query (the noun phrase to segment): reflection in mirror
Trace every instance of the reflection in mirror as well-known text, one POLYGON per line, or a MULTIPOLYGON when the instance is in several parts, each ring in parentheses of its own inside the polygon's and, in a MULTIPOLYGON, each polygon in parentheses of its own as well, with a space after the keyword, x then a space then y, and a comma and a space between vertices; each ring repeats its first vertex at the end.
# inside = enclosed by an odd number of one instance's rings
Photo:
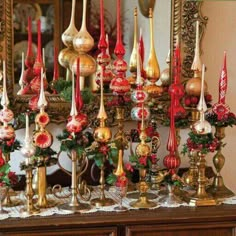
MULTIPOLYGON (((13 0, 13 40, 14 80, 14 90, 19 92, 19 81, 21 73, 22 63, 22 51, 25 56, 25 62, 26 70, 31 67, 33 61, 32 56, 35 60, 37 52, 37 23, 39 19, 41 23, 41 44, 42 48, 44 65, 46 69, 46 77, 49 83, 53 77, 53 73, 54 51, 54 45, 59 45, 59 22, 57 22, 59 10, 57 1, 48 0, 46 1, 38 1, 37 3, 33 1, 29 1, 27 2, 19 0, 13 0), (31 47, 28 49, 28 42, 31 41, 32 43, 31 47), (30 53, 29 49, 33 52, 30 53)), ((25 78, 22 83, 26 84, 28 82, 25 80, 32 80, 30 74, 29 77, 23 76, 25 78)), ((21 89, 21 95, 29 94, 32 92, 21 89)))
MULTIPOLYGON (((167 67, 165 60, 170 47, 173 48, 173 43, 179 33, 181 27, 180 23, 181 15, 188 18, 193 10, 196 14, 199 10, 199 3, 190 3, 184 0, 177 0, 167 1, 161 0, 156 3, 154 10, 154 32, 155 48, 161 72, 167 67), (166 31, 159 31, 159 29, 163 29, 166 31), (169 30, 171 25, 171 30, 169 30)), ((8 11, 0 11, 1 19, 3 19, 1 23, 1 29, 4 33, 0 40, 1 47, 0 49, 1 59, 6 58, 7 74, 7 84, 9 97, 14 101, 14 105, 15 111, 19 112, 24 111, 29 98, 28 96, 17 96, 13 92, 13 70, 14 68, 12 59, 14 50, 13 43, 12 30, 14 29, 13 20, 16 24, 15 27, 16 35, 25 34, 25 18, 20 25, 13 17, 13 2, 15 7, 19 4, 32 3, 32 1, 14 0, 0 1, 1 9, 8 9, 8 11)), ((71 1, 67 0, 62 1, 50 0, 38 0, 36 4, 41 5, 46 4, 45 9, 49 8, 49 5, 54 5, 54 34, 53 36, 55 41, 54 44, 61 45, 60 34, 69 26, 64 22, 69 19, 71 8, 71 1), (63 30, 59 29, 61 25, 63 25, 63 30), (63 12, 59 11, 63 8, 63 12)), ((133 10, 135 6, 138 6, 138 1, 123 1, 124 36, 124 40, 126 48, 126 61, 129 62, 129 56, 131 53, 133 42, 133 22, 133 10)), ((60 96, 56 95, 51 95, 47 97, 50 100, 49 105, 50 114, 56 117, 56 119, 52 118, 53 121, 63 120, 57 117, 65 118, 65 114, 68 114, 69 107, 68 103, 62 100, 60 96)), ((139 14, 138 19, 140 25, 143 31, 145 48, 145 61, 147 61, 149 50, 149 23, 147 18, 139 14)), ((194 30, 191 25, 187 24, 187 19, 182 27, 186 36, 183 41, 187 42, 189 38, 194 38, 194 30)), ((113 1, 104 1, 105 5, 108 11, 114 16, 116 15, 116 8, 113 1)), ((93 5, 99 5, 99 1, 91 1, 89 9, 93 9, 93 5)), ((188 45, 189 51, 187 58, 191 58, 191 56, 193 45, 188 45)), ((78 12, 77 6, 81 10, 82 0, 77 0, 76 12, 78 12)), ((33 18, 37 11, 37 6, 30 11, 33 18)), ((76 23, 80 22, 81 17, 76 16, 76 23)), ((47 10, 42 9, 41 12, 46 15, 47 10)), ((20 71, 15 81, 18 83, 20 71)), ((91 16, 92 15, 88 14, 88 22, 91 16)), ((185 64, 190 63, 186 62, 183 66, 185 69, 185 64)), ((50 31, 45 30, 45 33, 50 31)), ((52 12, 47 14, 51 15, 52 12)))

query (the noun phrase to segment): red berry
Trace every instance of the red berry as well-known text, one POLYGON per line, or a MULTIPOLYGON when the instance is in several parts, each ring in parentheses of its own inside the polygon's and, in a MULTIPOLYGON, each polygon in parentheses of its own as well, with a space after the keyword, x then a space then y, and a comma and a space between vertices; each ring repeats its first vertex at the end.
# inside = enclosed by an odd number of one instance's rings
POLYGON ((186 97, 184 101, 184 102, 186 106, 190 106, 191 105, 191 101, 190 97, 186 97))
POLYGON ((199 100, 198 97, 194 96, 192 96, 191 99, 191 104, 196 105, 197 104, 199 100))
POLYGON ((207 94, 205 97, 206 102, 211 102, 212 100, 212 95, 211 94, 207 94))

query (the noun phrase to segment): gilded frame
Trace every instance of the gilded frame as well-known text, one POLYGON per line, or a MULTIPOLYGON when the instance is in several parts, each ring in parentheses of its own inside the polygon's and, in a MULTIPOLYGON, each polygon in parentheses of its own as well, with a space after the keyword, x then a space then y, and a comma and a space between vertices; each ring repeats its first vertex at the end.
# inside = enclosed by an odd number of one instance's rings
MULTIPOLYGON (((192 77, 192 71, 190 70, 194 55, 195 33, 195 20, 200 20, 200 29, 201 39, 203 37, 207 22, 207 18, 202 16, 201 10, 202 2, 183 0, 172 0, 171 9, 171 52, 172 52, 178 36, 180 41, 183 61, 182 64, 182 76, 184 80, 192 77)), ((14 112, 18 114, 24 111, 30 96, 14 96, 13 91, 13 53, 12 51, 13 45, 12 16, 13 0, 0 0, 0 61, 1 67, 3 58, 5 58, 6 62, 7 86, 7 90, 13 106, 14 112)), ((49 95, 47 97, 49 101, 49 105, 48 109, 51 116, 51 121, 57 123, 64 122, 69 112, 70 104, 57 95, 49 95)), ((172 75, 172 67, 170 71, 172 75)))

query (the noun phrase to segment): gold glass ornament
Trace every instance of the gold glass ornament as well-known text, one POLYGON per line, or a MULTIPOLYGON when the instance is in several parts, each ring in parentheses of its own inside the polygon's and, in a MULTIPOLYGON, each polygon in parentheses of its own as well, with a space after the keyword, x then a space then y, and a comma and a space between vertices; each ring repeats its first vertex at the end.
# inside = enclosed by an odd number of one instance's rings
POLYGON ((138 51, 137 42, 137 7, 135 7, 134 12, 134 36, 133 47, 130 58, 129 67, 131 73, 137 72, 137 55, 138 51))
POLYGON ((150 93, 160 93, 160 89, 157 89, 155 83, 159 80, 160 74, 160 70, 159 65, 156 54, 155 50, 154 41, 153 22, 153 13, 151 7, 149 10, 150 32, 150 51, 148 61, 145 69, 146 71, 146 76, 149 82, 151 82, 151 85, 146 86, 145 90, 149 92, 150 93))
POLYGON ((166 86, 170 85, 171 81, 170 76, 170 52, 169 50, 168 55, 166 59, 166 62, 168 66, 169 67, 165 69, 161 72, 160 79, 162 86, 166 86))
POLYGON ((81 53, 83 54, 80 54, 75 57, 71 58, 70 62, 70 68, 76 75, 77 71, 77 59, 79 56, 80 60, 80 74, 82 77, 86 77, 96 72, 96 63, 95 59, 91 56, 85 53, 81 53))
POLYGON ((62 40, 65 45, 70 49, 73 49, 73 41, 74 37, 78 34, 78 30, 76 29, 74 20, 75 16, 75 10, 76 0, 72 0, 72 4, 71 15, 70 23, 68 27, 62 35, 62 40))
POLYGON ((82 23, 81 28, 79 32, 76 35, 73 40, 73 44, 74 50, 81 53, 81 52, 85 53, 89 51, 93 48, 94 44, 94 40, 87 30, 86 23, 86 16, 87 4, 87 0, 83 0, 83 6, 82 23))
POLYGON ((152 9, 154 9, 155 5, 156 0, 155 2, 155 0, 140 0, 138 1, 141 13, 146 17, 150 16, 149 15, 149 11, 150 7, 152 9))

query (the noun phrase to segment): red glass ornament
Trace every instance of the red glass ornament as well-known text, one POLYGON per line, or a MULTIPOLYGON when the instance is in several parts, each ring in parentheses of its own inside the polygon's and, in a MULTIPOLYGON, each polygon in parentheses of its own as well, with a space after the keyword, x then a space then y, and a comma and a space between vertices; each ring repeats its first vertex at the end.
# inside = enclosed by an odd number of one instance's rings
POLYGON ((80 112, 83 106, 83 102, 80 89, 80 59, 78 56, 77 61, 77 67, 76 80, 76 84, 75 99, 76 107, 78 112, 80 112))
POLYGON ((44 67, 42 59, 41 46, 41 22, 39 19, 37 23, 38 37, 37 54, 37 55, 33 68, 35 76, 36 75, 40 75, 41 73, 41 68, 43 68, 44 67))

